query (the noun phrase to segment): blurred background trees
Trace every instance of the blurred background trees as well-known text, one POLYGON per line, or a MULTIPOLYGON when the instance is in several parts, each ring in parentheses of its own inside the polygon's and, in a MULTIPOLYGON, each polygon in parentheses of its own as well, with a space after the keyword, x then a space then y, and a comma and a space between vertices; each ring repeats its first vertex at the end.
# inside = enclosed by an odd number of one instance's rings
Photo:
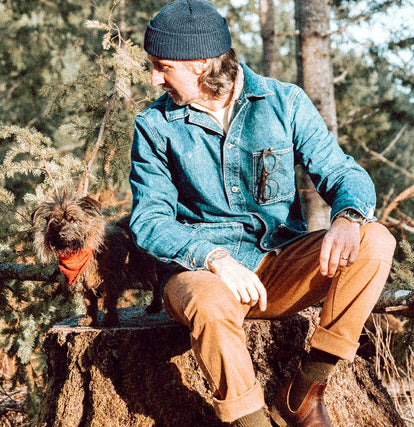
MULTIPOLYGON (((168 1, 164 0, 58 0, 0 0, 0 7, 0 166, 0 263, 36 263, 32 246, 33 226, 30 215, 39 203, 59 186, 73 185, 101 200, 106 214, 112 218, 129 210, 129 154, 135 115, 161 93, 150 87, 147 63, 142 44, 146 23, 168 1)), ((414 109, 413 100, 414 68, 412 27, 414 8, 410 0, 332 0, 317 35, 327 46, 324 58, 331 61, 334 103, 330 108, 336 110, 336 120, 328 125, 337 133, 340 145, 368 170, 376 185, 378 198, 376 216, 388 225, 398 240, 413 244, 414 237, 414 143, 414 109)), ((27 409, 30 415, 36 414, 39 394, 46 379, 40 340, 50 325, 62 318, 82 311, 82 306, 70 298, 62 285, 19 280, 0 275, 0 345, 15 362, 12 380, 29 385, 27 409)), ((307 5, 313 11, 325 1, 294 0, 217 0, 212 1, 228 19, 239 58, 260 74, 271 75, 285 81, 304 84, 299 37, 303 29, 298 8, 307 5)), ((408 281, 407 270, 413 267, 406 247, 397 251, 394 281, 398 285, 408 281)), ((319 82, 312 80, 308 92, 319 82)), ((312 67, 306 74, 312 78, 312 67)), ((320 215, 313 208, 312 215, 320 215)))

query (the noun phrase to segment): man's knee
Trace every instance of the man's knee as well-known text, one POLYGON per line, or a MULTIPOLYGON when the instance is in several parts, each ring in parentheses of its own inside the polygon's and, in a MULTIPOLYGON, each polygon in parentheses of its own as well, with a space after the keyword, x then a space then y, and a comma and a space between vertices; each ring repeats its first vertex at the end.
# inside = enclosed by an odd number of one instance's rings
POLYGON ((373 259, 380 259, 391 262, 396 246, 396 241, 392 234, 388 230, 385 226, 377 222, 370 222, 361 229, 361 250, 360 255, 363 257, 367 257, 373 259))
POLYGON ((244 317, 244 312, 240 304, 229 289, 216 275, 206 272, 186 272, 179 275, 168 283, 165 289, 164 298, 167 302, 167 311, 172 311, 175 317, 185 318, 185 322, 192 330, 195 322, 199 325, 227 319, 242 324, 244 317))

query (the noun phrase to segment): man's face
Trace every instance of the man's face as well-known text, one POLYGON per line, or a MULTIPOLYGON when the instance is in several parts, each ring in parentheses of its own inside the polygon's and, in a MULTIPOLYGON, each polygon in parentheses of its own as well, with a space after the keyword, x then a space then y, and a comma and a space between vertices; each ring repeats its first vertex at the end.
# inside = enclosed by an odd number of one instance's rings
POLYGON ((206 60, 183 61, 177 60, 160 59, 151 55, 147 55, 152 64, 151 85, 155 87, 160 85, 167 92, 177 105, 183 106, 194 102, 198 103, 203 99, 203 95, 199 88, 198 80, 205 68, 206 60))

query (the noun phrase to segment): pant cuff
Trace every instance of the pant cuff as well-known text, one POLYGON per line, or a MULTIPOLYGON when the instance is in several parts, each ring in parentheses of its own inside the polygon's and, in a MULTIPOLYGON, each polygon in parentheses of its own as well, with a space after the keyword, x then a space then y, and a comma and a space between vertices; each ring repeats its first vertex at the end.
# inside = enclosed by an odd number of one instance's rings
POLYGON ((239 418, 259 410, 265 406, 263 389, 256 379, 255 385, 244 394, 234 399, 228 400, 220 400, 213 397, 213 403, 216 414, 222 422, 230 423, 239 418))
POLYGON ((359 347, 359 343, 350 340, 326 329, 318 325, 309 343, 310 347, 315 348, 320 350, 331 354, 343 359, 353 362, 358 348, 359 347))

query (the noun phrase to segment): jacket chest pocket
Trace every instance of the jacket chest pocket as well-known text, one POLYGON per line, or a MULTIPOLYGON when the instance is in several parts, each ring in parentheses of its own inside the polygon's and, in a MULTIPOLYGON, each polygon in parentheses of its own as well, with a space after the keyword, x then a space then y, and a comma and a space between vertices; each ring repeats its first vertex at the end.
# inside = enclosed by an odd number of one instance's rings
POLYGON ((252 186, 253 192, 253 196, 256 202, 261 205, 268 205, 294 197, 295 193, 295 188, 293 146, 281 150, 265 149, 252 153, 253 165, 253 181, 252 186))

